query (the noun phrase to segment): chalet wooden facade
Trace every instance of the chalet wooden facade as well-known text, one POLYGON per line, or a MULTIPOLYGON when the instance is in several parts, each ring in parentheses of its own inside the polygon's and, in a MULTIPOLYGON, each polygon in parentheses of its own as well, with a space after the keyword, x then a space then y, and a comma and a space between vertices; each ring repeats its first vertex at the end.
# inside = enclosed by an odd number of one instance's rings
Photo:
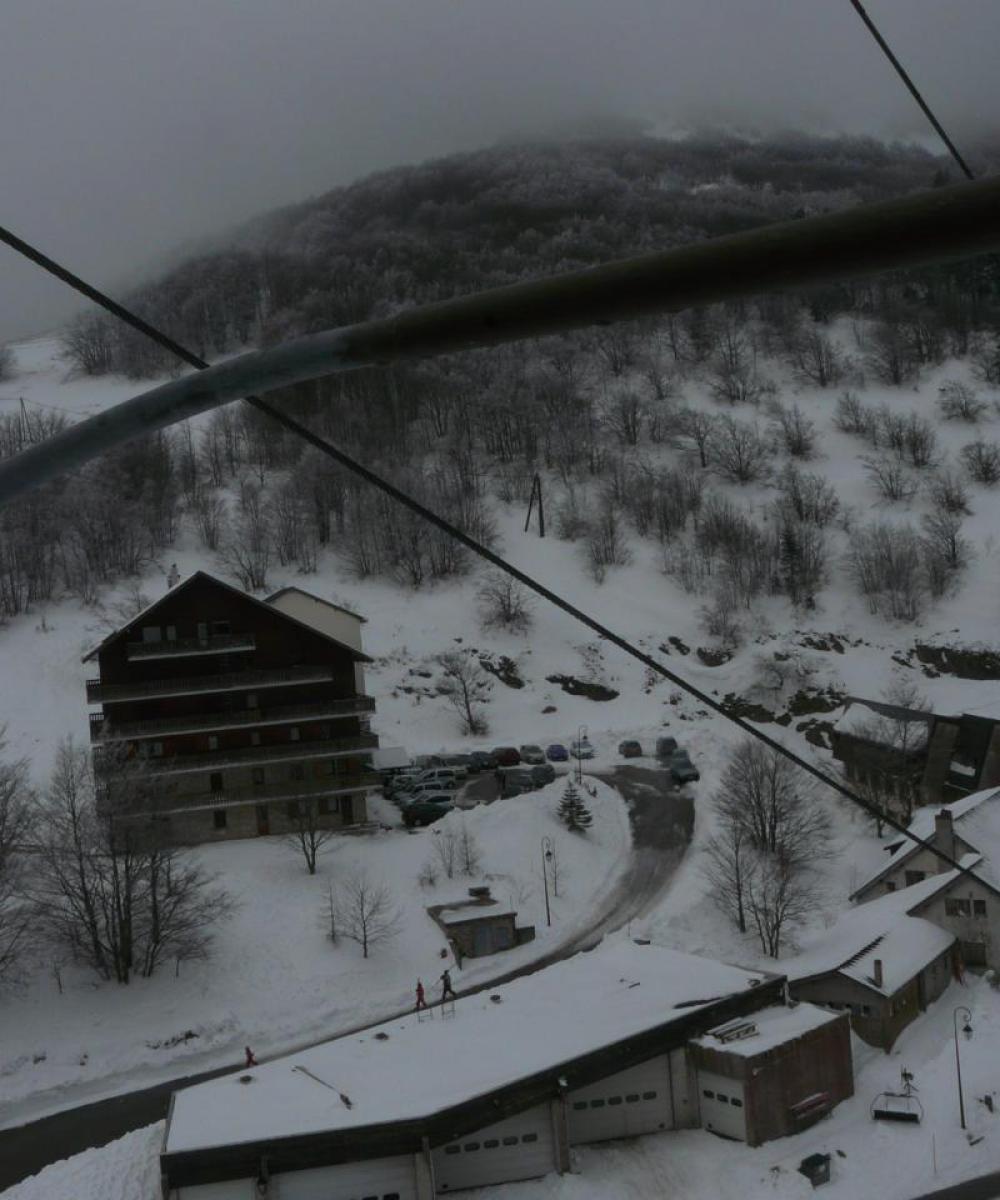
POLYGON ((90 716, 90 736, 104 799, 121 822, 156 824, 158 835, 174 843, 193 843, 287 832, 309 822, 323 828, 350 827, 366 821, 366 798, 377 782, 369 762, 379 740, 368 729, 374 703, 363 691, 363 664, 369 660, 360 650, 360 618, 311 596, 311 606, 300 600, 291 614, 286 591, 262 602, 200 571, 106 638, 84 661, 98 663, 99 677, 87 682, 87 703, 100 708, 90 716), (327 630, 350 631, 352 619, 358 626, 356 637, 338 639, 327 630), (307 620, 311 607, 318 619, 307 620))

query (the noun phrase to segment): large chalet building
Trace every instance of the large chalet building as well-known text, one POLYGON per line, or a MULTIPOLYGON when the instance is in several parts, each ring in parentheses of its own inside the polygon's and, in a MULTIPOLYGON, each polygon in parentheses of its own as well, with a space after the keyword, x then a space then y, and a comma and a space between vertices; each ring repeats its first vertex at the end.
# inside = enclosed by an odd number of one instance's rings
POLYGON ((366 820, 366 797, 376 784, 370 761, 379 739, 368 729, 375 702, 364 693, 361 617, 298 589, 287 588, 262 601, 199 571, 117 630, 83 659, 98 664, 99 677, 87 681, 87 702, 100 708, 90 716, 90 736, 103 799, 118 821, 156 825, 159 837, 180 844, 282 833, 300 829, 304 820, 321 829, 355 826, 366 820))

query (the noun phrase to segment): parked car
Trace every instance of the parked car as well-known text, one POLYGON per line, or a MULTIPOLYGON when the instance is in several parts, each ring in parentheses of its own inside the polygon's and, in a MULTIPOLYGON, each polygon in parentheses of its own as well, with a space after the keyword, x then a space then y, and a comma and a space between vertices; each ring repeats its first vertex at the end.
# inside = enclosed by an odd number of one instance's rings
POLYGON ((679 749, 674 752, 670 760, 670 772, 675 783, 682 784, 700 781, 700 773, 691 760, 686 750, 679 749))
POLYGON ((554 767, 549 763, 544 763, 530 766, 530 774, 537 787, 542 787, 554 781, 556 777, 556 773, 554 767))
POLYGON ((456 770, 459 774, 460 778, 466 777, 469 773, 478 769, 473 766, 472 754, 466 753, 457 753, 442 757, 442 766, 456 770))
POLYGON ((626 758, 641 757, 643 753, 641 745, 638 741, 629 739, 623 741, 619 744, 618 751, 621 756, 626 758))
POLYGON ((565 746, 559 743, 553 743, 548 746, 546 750, 546 756, 550 762, 566 762, 570 758, 569 753, 565 746))
POLYGON ((441 765, 441 756, 430 754, 419 755, 414 757, 413 762, 416 767, 422 769, 426 769, 441 765))
POLYGON ((494 748, 492 752, 498 766, 518 766, 521 762, 521 758, 520 754, 516 748, 512 747, 501 746, 494 748))
POLYGON ((540 746, 533 744, 525 744, 520 746, 519 754, 523 763, 531 765, 536 765, 545 763, 545 754, 540 746))
POLYGON ((440 780, 431 779, 419 782, 407 791, 399 794, 399 800, 408 805, 414 801, 435 794, 447 794, 450 798, 454 799, 455 788, 440 780))
POLYGON ((670 759, 679 747, 676 738, 668 736, 664 736, 657 739, 656 744, 656 757, 660 759, 670 759))
POLYGON ((441 766, 422 771, 415 782, 419 783, 438 782, 445 788, 457 788, 467 777, 467 773, 461 768, 441 766))
POLYGON ((402 815, 404 824, 409 828, 426 826, 440 819, 455 809, 449 795, 441 793, 439 794, 430 794, 408 805, 404 810, 402 815))
POLYGON ((518 795, 533 791, 539 786, 534 779, 531 768, 515 768, 504 771, 504 784, 503 793, 506 797, 518 795))
POLYGON ((469 757, 474 761, 469 771, 481 771, 494 770, 498 764, 494 753, 487 751, 472 751, 469 757))
POLYGON ((406 791, 417 783, 422 773, 417 770, 409 769, 393 775, 384 781, 383 788, 385 795, 391 798, 406 791))
POLYGON ((575 740, 571 743, 570 752, 572 757, 580 759, 592 759, 595 753, 593 748, 588 739, 584 738, 579 741, 575 740))

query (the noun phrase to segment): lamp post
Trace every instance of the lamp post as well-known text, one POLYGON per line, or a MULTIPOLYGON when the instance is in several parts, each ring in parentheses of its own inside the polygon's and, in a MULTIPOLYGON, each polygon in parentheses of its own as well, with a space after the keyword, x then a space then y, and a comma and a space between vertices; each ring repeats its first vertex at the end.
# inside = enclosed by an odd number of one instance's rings
POLYGON ((577 783, 582 786, 582 742, 587 736, 588 730, 586 725, 582 724, 578 726, 576 744, 576 756, 577 762, 576 769, 577 783))
POLYGON ((551 919, 549 893, 547 878, 547 863, 552 860, 553 854, 551 838, 547 836, 543 836, 541 840, 543 879, 547 925, 551 927, 551 919))
POLYGON ((971 1012, 966 1006, 957 1006, 953 1013, 954 1038, 955 1048, 957 1078, 961 1128, 966 1130, 966 1122, 960 1063, 958 1018, 961 1013, 965 1023, 961 1029, 967 1039, 971 1039, 973 1029, 971 1024, 972 1016, 971 1012))

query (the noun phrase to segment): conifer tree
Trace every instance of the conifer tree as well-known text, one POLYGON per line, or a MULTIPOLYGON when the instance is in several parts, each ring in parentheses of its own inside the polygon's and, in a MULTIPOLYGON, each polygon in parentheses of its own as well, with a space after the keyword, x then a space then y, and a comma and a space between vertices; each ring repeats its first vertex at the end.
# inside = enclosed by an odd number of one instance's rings
POLYGON ((572 781, 567 782, 558 811, 558 816, 570 832, 585 832, 592 823, 593 818, 572 781))

